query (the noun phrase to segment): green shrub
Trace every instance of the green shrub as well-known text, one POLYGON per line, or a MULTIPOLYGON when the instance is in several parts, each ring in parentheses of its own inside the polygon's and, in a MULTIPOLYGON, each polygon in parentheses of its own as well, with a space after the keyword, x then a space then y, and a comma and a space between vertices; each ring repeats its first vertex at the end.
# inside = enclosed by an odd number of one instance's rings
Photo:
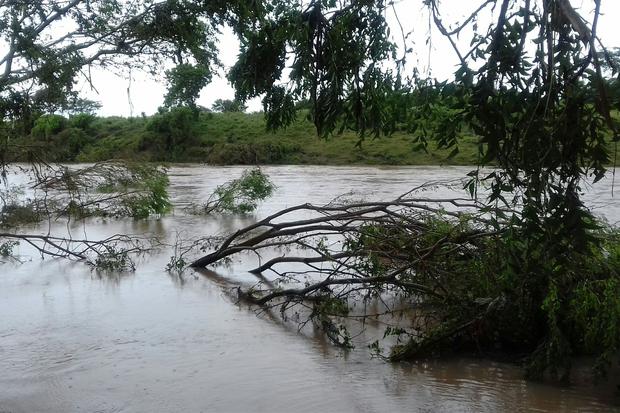
POLYGON ((66 129, 65 129, 52 137, 51 141, 55 144, 51 150, 55 155, 52 157, 57 161, 73 161, 82 150, 93 141, 82 129, 71 127, 66 129))
POLYGON ((82 113, 71 116, 69 120, 69 127, 80 129, 84 131, 90 131, 92 128, 94 123, 97 118, 95 115, 88 113, 82 113))
MULTIPOLYGON (((131 172, 133 181, 127 184, 127 188, 140 190, 136 194, 123 200, 123 205, 128 210, 128 215, 138 219, 142 218, 146 218, 153 214, 160 215, 167 213, 172 207, 167 190, 169 181, 166 170, 149 164, 135 164, 127 166, 131 172)), ((105 191, 110 191, 110 187, 101 189, 105 191)))
POLYGON ((573 355, 592 355, 597 357, 596 373, 604 373, 620 350, 620 232, 598 223, 590 232, 601 241, 598 245, 590 245, 591 251, 566 248, 566 254, 558 259, 550 257, 544 245, 528 242, 520 230, 509 227, 495 235, 469 239, 467 243, 459 245, 466 238, 481 231, 466 220, 454 221, 438 216, 420 223, 424 235, 413 239, 397 225, 367 226, 346 246, 354 251, 362 247, 370 252, 362 264, 371 275, 380 275, 395 270, 384 262, 373 260, 376 255, 393 256, 395 251, 405 259, 411 258, 416 263, 407 281, 439 289, 442 293, 438 300, 431 297, 426 300, 427 310, 441 322, 417 335, 413 334, 407 344, 394 347, 391 357, 396 360, 460 350, 471 351, 502 351, 508 354, 528 355, 525 359, 527 377, 538 379, 546 377, 562 380, 568 379, 573 355), (425 260, 419 260, 419 251, 432 251, 425 260))
POLYGON ((244 171, 240 178, 219 186, 216 189, 206 204, 199 211, 207 213, 215 212, 248 213, 255 210, 259 202, 271 196, 275 188, 269 177, 260 170, 259 168, 244 171))
POLYGON ((197 144, 198 140, 196 136, 196 126, 198 118, 198 112, 192 109, 185 107, 172 108, 168 111, 162 110, 157 114, 153 116, 146 126, 146 131, 151 132, 144 135, 139 146, 140 150, 152 149, 163 155, 163 158, 167 160, 174 160, 184 152, 187 147, 197 144))
POLYGON ((43 115, 36 119, 32 131, 32 136, 36 138, 48 140, 53 135, 58 133, 64 129, 67 125, 67 119, 60 115, 52 114, 47 115, 43 115))

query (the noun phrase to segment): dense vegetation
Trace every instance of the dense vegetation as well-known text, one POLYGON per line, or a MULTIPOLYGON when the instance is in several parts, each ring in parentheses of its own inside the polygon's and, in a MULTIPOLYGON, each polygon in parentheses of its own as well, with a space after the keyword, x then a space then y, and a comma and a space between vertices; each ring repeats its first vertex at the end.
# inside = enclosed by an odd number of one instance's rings
POLYGON ((448 159, 449 151, 429 147, 427 152, 419 148, 413 134, 398 131, 389 137, 365 140, 358 148, 358 137, 353 131, 325 139, 319 139, 311 122, 306 118, 307 112, 300 114, 297 120, 286 128, 271 132, 266 130, 263 113, 226 112, 222 113, 203 112, 197 113, 187 108, 176 108, 150 117, 130 118, 101 118, 86 114, 73 115, 67 119, 57 115, 45 115, 37 119, 30 135, 21 138, 21 142, 32 150, 31 155, 37 154, 48 161, 79 162, 95 162, 111 159, 130 159, 148 161, 187 162, 205 162, 211 164, 372 164, 399 165, 460 164, 472 165, 476 163, 477 149, 474 137, 464 138, 460 153, 448 159))

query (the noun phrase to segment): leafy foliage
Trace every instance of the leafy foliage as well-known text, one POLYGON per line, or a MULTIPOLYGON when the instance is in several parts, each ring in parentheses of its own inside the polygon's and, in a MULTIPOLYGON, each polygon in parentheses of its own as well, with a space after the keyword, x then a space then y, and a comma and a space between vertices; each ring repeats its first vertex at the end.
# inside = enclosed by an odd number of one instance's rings
POLYGON ((181 64, 166 72, 166 77, 169 83, 168 90, 164 102, 166 106, 184 106, 194 107, 196 99, 203 88, 207 85, 211 78, 211 74, 208 67, 202 66, 194 66, 187 64, 181 64))
POLYGON ((155 165, 143 163, 116 163, 112 162, 96 164, 87 171, 93 173, 88 189, 96 185, 96 190, 101 193, 114 195, 114 199, 119 202, 108 206, 108 210, 99 211, 105 215, 113 215, 128 216, 140 219, 155 215, 162 215, 170 211, 171 205, 167 191, 169 180, 165 168, 160 168, 155 165), (119 193, 120 197, 116 198, 119 193))
POLYGON ((342 1, 337 8, 333 1, 313 1, 307 6, 300 2, 294 2, 287 7, 275 7, 273 21, 266 21, 255 30, 240 32, 242 47, 238 62, 229 73, 229 78, 236 87, 238 98, 243 100, 265 94, 263 105, 269 110, 268 127, 287 126, 294 117, 295 101, 309 98, 313 106, 312 119, 320 136, 325 137, 338 128, 353 128, 362 132, 368 128, 382 129, 387 92, 391 90, 392 75, 379 69, 380 62, 393 56, 396 48, 389 39, 389 29, 382 15, 387 3, 383 1, 342 1), (293 59, 288 89, 278 84, 287 56, 288 49, 293 59))
POLYGON ((63 117, 59 115, 44 115, 36 119, 34 126, 32 130, 32 135, 37 138, 42 139, 48 140, 52 135, 61 132, 65 128, 67 124, 67 120, 63 117))
POLYGON ((82 112, 83 113, 78 113, 74 115, 69 118, 69 125, 74 128, 80 129, 86 132, 91 132, 93 125, 96 120, 96 116, 90 113, 86 113, 82 112))
POLYGON ((202 2, 187 0, 156 1, 152 0, 129 3, 120 0, 70 1, 52 1, 44 2, 27 0, 18 2, 7 2, 0 5, 0 25, 5 43, 0 80, 2 117, 16 114, 25 108, 16 105, 18 98, 23 104, 40 109, 66 108, 71 106, 76 97, 73 87, 83 67, 95 65, 121 67, 125 65, 159 74, 163 62, 170 61, 178 65, 180 69, 171 71, 171 89, 188 91, 175 76, 180 74, 192 64, 199 68, 198 74, 205 80, 209 79, 211 66, 218 66, 213 35, 224 21, 238 25, 254 9, 243 2, 202 2), (62 25, 73 28, 67 32, 57 29, 62 25), (34 89, 24 87, 30 81, 38 86, 34 89))
POLYGON ((13 256, 13 251, 15 247, 19 245, 19 241, 3 241, 5 242, 0 242, 0 257, 5 258, 13 256))
POLYGON ((526 370, 529 377, 539 379, 548 376, 562 380, 568 380, 573 355, 586 354, 598 356, 596 372, 603 375, 619 349, 620 339, 620 297, 618 287, 620 280, 619 241, 617 229, 604 229, 602 225, 589 231, 589 235, 599 239, 604 248, 587 251, 566 250, 564 257, 571 265, 558 266, 559 261, 515 227, 505 227, 494 236, 484 237, 459 245, 460 240, 477 231, 467 219, 455 221, 436 216, 425 222, 424 237, 414 239, 399 231, 399 225, 367 228, 347 247, 355 250, 361 247, 374 252, 363 259, 369 274, 383 274, 398 268, 399 263, 374 259, 381 256, 396 257, 419 256, 421 251, 433 250, 432 255, 418 261, 407 280, 441 293, 439 297, 431 295, 423 300, 430 305, 422 317, 432 321, 420 331, 398 331, 409 333, 410 340, 392 349, 391 357, 396 360, 458 350, 490 352, 527 353, 526 370))
POLYGON ((220 212, 237 213, 248 213, 254 211, 257 207, 259 202, 271 196, 275 188, 267 175, 258 168, 244 171, 241 177, 225 184, 218 186, 208 201, 201 209, 206 213, 220 212))
POLYGON ((29 188, 33 194, 26 198, 24 189, 19 187, 6 191, 2 191, 2 207, 0 211, 0 227, 16 227, 24 224, 41 222, 41 220, 62 217, 69 217, 73 219, 81 219, 94 216, 116 217, 125 216, 141 219, 154 215, 166 214, 171 208, 167 191, 168 181, 166 170, 151 164, 112 162, 104 162, 80 168, 56 167, 42 167, 34 172, 37 176, 34 185, 29 188))
POLYGON ((221 99, 217 99, 212 106, 212 110, 216 112, 244 112, 248 107, 242 102, 238 100, 221 99))
POLYGON ((131 258, 128 251, 124 249, 118 249, 112 246, 106 249, 106 251, 98 255, 97 256, 92 264, 95 269, 99 271, 103 271, 111 273, 126 272, 135 270, 135 264, 131 258))
POLYGON ((195 127, 198 115, 198 112, 194 109, 186 107, 175 107, 168 110, 162 108, 157 115, 153 116, 146 125, 146 130, 152 134, 143 138, 143 145, 155 146, 158 151, 167 154, 165 160, 173 160, 182 154, 185 148, 195 141, 195 127))
POLYGON ((135 178, 133 182, 127 184, 127 188, 134 188, 139 190, 139 192, 124 198, 122 202, 123 206, 129 211, 129 215, 135 218, 146 218, 152 215, 162 215, 170 211, 172 205, 169 200, 167 189, 169 182, 166 172, 146 165, 140 165, 133 168, 132 173, 135 178))

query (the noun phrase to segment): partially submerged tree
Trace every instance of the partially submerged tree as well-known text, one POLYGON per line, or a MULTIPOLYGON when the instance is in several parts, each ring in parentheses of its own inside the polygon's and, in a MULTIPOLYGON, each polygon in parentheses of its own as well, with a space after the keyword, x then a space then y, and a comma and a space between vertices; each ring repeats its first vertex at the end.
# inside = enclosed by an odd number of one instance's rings
POLYGON ((198 206, 194 206, 190 208, 191 212, 200 214, 221 213, 249 213, 255 211, 259 202, 271 196, 275 188, 268 175, 262 172, 260 168, 245 170, 239 178, 218 186, 206 202, 198 206))
MULTIPOLYGON (((52 257, 83 261, 98 269, 117 271, 134 269, 133 256, 165 245, 162 240, 142 235, 119 234, 100 240, 88 239, 85 234, 80 238, 75 238, 68 234, 50 232, 50 227, 57 222, 66 223, 96 219, 113 219, 126 218, 137 219, 159 218, 172 210, 167 188, 169 182, 166 169, 152 164, 116 161, 107 161, 85 166, 71 166, 36 164, 31 168, 19 166, 10 166, 10 172, 30 179, 19 185, 10 185, 5 189, 0 189, 0 256, 16 258, 16 247, 21 244, 32 247, 41 257, 52 257), (23 227, 38 225, 32 234, 24 234, 23 227)), ((192 208, 190 212, 195 214, 226 213, 246 214, 255 210, 259 202, 271 196, 275 187, 267 175, 259 168, 245 170, 240 177, 218 186, 204 204, 192 208)))
MULTIPOLYGON (((546 372, 565 374, 572 351, 596 352, 607 364, 620 347, 620 315, 616 310, 620 293, 616 255, 617 237, 603 236, 600 224, 580 199, 586 180, 600 181, 613 159, 610 149, 619 138, 617 120, 612 117, 608 86, 603 77, 601 55, 609 62, 613 61, 596 36, 601 2, 593 0, 591 16, 581 16, 569 0, 486 0, 472 8, 472 14, 459 24, 445 23, 438 0, 424 1, 436 29, 450 42, 460 63, 453 83, 434 84, 434 92, 442 97, 441 114, 431 105, 419 115, 436 119, 418 138, 423 146, 431 139, 456 154, 460 135, 466 128, 479 137, 479 164, 466 187, 475 197, 481 184, 489 187, 488 205, 503 204, 511 210, 507 220, 494 213, 495 227, 504 233, 496 245, 506 257, 498 262, 497 276, 511 280, 491 297, 464 296, 462 306, 452 314, 463 325, 472 326, 471 312, 460 311, 481 298, 495 304, 503 296, 514 309, 494 319, 493 328, 507 322, 517 331, 535 331, 534 338, 523 346, 531 353, 529 374, 539 378, 546 372), (495 21, 480 31, 477 17, 488 8, 495 21), (458 38, 473 32, 471 42, 463 49, 458 38), (592 338, 588 347, 580 338, 580 333, 592 338)), ((229 76, 241 99, 263 95, 268 128, 286 126, 296 117, 295 101, 310 99, 311 116, 321 137, 347 128, 358 131, 362 140, 367 135, 390 134, 398 123, 412 122, 407 129, 414 129, 421 118, 407 115, 422 103, 416 89, 425 82, 414 76, 407 79, 405 61, 389 37, 384 13, 390 3, 378 1, 302 2, 276 10, 275 16, 242 33, 242 53, 229 76), (280 81, 287 58, 293 61, 289 83, 280 81)), ((433 333, 415 344, 424 345, 434 338, 433 333)), ((346 273, 342 266, 336 266, 335 273, 346 273)), ((455 334, 439 335, 453 340, 455 334)), ((440 323, 436 331, 443 331, 445 324, 440 323)))

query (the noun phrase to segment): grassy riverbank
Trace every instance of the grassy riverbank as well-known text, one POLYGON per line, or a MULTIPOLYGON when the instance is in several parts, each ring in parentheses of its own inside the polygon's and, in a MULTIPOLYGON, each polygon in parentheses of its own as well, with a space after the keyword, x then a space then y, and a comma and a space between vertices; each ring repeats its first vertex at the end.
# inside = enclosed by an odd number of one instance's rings
POLYGON ((149 117, 123 118, 118 117, 88 118, 83 115, 74 118, 49 120, 53 125, 35 127, 32 133, 23 139, 30 147, 34 147, 46 160, 90 162, 115 158, 151 161, 204 162, 215 164, 340 164, 398 165, 475 164, 477 157, 477 149, 474 137, 464 138, 459 147, 459 154, 448 160, 449 151, 436 149, 433 143, 429 144, 428 151, 419 150, 413 136, 400 131, 388 137, 366 138, 358 148, 358 136, 351 131, 325 139, 317 137, 313 124, 302 115, 288 128, 273 133, 266 130, 263 113, 202 113, 196 118, 183 111, 159 114, 149 117))

